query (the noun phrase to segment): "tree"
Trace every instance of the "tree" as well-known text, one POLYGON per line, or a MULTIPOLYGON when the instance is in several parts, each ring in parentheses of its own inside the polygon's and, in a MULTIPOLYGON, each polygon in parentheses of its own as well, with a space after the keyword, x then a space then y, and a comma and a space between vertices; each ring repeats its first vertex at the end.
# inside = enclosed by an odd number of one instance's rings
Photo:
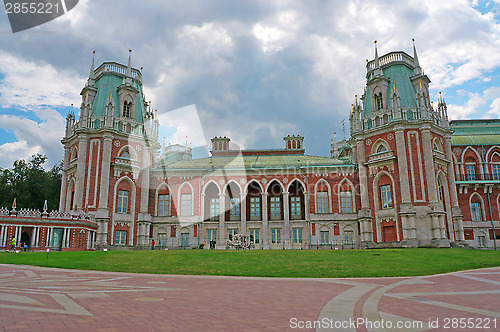
POLYGON ((12 169, 0 169, 0 205, 10 209, 15 196, 18 208, 33 208, 42 210, 44 205, 44 201, 47 200, 49 210, 58 210, 62 170, 62 162, 58 165, 53 166, 49 171, 45 171, 43 167, 47 160, 46 156, 40 154, 32 155, 27 163, 23 158, 15 161, 12 169))

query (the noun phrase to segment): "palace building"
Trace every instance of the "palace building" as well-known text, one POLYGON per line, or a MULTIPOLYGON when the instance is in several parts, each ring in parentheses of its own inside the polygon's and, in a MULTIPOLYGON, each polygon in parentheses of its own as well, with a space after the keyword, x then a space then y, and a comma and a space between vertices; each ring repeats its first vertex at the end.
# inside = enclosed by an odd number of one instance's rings
POLYGON ((159 145, 159 122, 142 92, 142 71, 132 68, 130 58, 127 66, 113 62, 105 62, 95 69, 93 59, 89 77, 81 93, 82 100, 79 120, 71 110, 67 117, 64 145, 64 164, 59 213, 89 212, 96 224, 96 230, 87 232, 88 248, 134 248, 149 247, 153 239, 159 248, 230 248, 236 234, 243 234, 256 249, 274 249, 413 247, 425 246, 493 248, 500 236, 500 120, 449 120, 445 100, 440 94, 437 102, 430 102, 429 88, 430 80, 420 66, 414 45, 413 56, 399 50, 379 57, 376 46, 374 59, 366 64, 366 84, 363 94, 355 100, 350 111, 350 139, 343 141, 331 140, 331 156, 314 156, 306 154, 301 135, 284 136, 284 149, 232 150, 229 137, 213 137, 210 157, 193 159, 191 147, 180 145, 159 145))

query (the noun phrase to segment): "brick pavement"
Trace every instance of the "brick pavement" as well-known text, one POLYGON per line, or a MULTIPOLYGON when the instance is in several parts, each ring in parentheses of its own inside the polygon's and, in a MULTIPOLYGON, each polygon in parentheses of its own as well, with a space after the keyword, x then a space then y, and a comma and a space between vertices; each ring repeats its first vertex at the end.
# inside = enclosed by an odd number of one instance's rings
POLYGON ((460 272, 426 277, 355 279, 301 279, 155 275, 69 270, 13 265, 0 265, 0 327, 5 331, 280 331, 291 330, 291 326, 303 327, 294 330, 307 331, 318 330, 357 331, 475 331, 489 323, 491 332, 500 330, 500 268, 495 268, 460 272), (311 326, 317 320, 334 329, 311 326), (366 324, 352 324, 366 319, 366 324), (401 329, 396 324, 403 324, 401 329))

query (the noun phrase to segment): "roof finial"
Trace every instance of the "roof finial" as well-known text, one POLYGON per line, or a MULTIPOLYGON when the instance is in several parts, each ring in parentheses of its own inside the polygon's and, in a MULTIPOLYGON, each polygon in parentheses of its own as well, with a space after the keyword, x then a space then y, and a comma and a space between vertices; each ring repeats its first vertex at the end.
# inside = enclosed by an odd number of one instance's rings
POLYGON ((377 46, 377 42, 375 39, 374 43, 375 49, 374 69, 374 75, 377 76, 381 76, 382 74, 380 69, 380 65, 378 53, 377 46))
POLYGON ((94 72, 95 56, 95 51, 93 51, 92 62, 90 70, 89 78, 92 80, 95 78, 94 72))
POLYGON ((333 153, 333 157, 337 158, 339 156, 338 149, 337 141, 336 136, 336 132, 334 132, 334 140, 333 153))
POLYGON ((416 49, 415 42, 414 38, 412 38, 413 48, 414 67, 414 71, 415 75, 417 75, 421 74, 421 67, 420 67, 417 53, 416 49))
POLYGON ((112 99, 112 90, 110 90, 110 93, 109 98, 111 102, 112 99))
POLYGON ((129 49, 129 57, 127 71, 127 77, 131 77, 132 76, 131 65, 131 55, 132 51, 133 50, 129 49))

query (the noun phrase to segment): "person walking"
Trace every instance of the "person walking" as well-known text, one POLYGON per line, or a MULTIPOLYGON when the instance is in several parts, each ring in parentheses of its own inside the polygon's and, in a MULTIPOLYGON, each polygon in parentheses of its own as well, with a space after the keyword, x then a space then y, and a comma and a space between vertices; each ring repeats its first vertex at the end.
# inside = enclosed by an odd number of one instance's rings
POLYGON ((16 244, 16 240, 14 236, 12 239, 10 250, 10 251, 14 250, 15 252, 16 244))
POLYGON ((155 246, 155 241, 153 238, 152 243, 151 251, 152 250, 154 250, 155 246))

